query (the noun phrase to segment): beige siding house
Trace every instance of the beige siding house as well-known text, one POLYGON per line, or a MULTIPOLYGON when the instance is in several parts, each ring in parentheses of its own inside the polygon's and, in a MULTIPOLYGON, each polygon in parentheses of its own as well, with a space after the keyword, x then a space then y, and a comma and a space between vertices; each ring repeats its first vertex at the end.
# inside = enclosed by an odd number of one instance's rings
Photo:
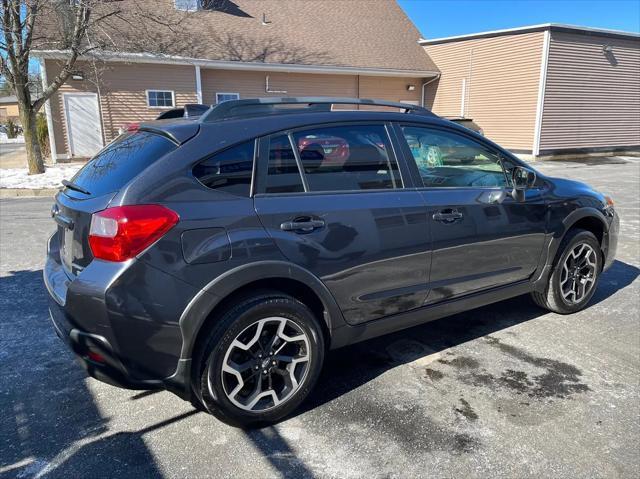
POLYGON ((640 38, 605 37, 598 35, 586 35, 560 31, 551 33, 540 135, 540 154, 567 149, 608 149, 613 147, 640 147, 640 38))
MULTIPOLYGON (((420 41, 420 34, 394 0, 352 0, 332 3, 321 0, 211 2, 199 0, 123 0, 102 4, 107 8, 147 8, 180 27, 181 33, 149 30, 162 27, 152 22, 145 26, 144 37, 127 23, 104 32, 106 38, 119 40, 113 50, 80 59, 72 76, 47 103, 46 110, 54 159, 91 156, 130 123, 155 119, 163 111, 189 103, 213 104, 232 99, 274 96, 339 96, 381 99, 423 104, 441 116, 473 118, 487 137, 525 157, 549 157, 591 153, 640 152, 640 35, 632 33, 550 24, 420 41)), ((59 73, 66 51, 53 49, 36 50, 45 82, 59 73)), ((53 30, 46 46, 55 46, 58 36, 53 30)))
MULTIPOLYGON (((324 96, 371 97, 417 104, 422 101, 422 85, 438 76, 437 68, 419 44, 420 34, 394 0, 351 0, 347 2, 324 2, 320 0, 299 0, 295 2, 236 0, 232 10, 216 6, 228 6, 230 2, 204 2, 208 6, 186 14, 177 7, 199 5, 196 1, 147 0, 147 6, 169 18, 173 15, 185 33, 177 36, 174 42, 164 42, 157 48, 163 53, 147 53, 157 49, 147 43, 145 50, 138 50, 135 31, 123 39, 118 52, 81 59, 74 74, 49 101, 46 108, 56 159, 90 156, 111 140, 129 123, 154 119, 163 111, 189 103, 215 104, 230 99, 275 96, 324 96)), ((45 79, 51 79, 60 71, 65 52, 53 49, 36 51, 45 79)), ((126 8, 127 0, 117 3, 118 7, 126 8)))
POLYGON ((19 122, 19 118, 18 103, 16 96, 5 96, 0 98, 0 124, 5 124, 9 119, 15 122, 19 122))
POLYGON ((441 72, 441 77, 428 86, 426 101, 435 113, 445 116, 463 116, 472 119, 482 127, 486 136, 506 147, 525 156, 543 157, 590 153, 640 152, 640 38, 638 34, 551 24, 438 39, 420 41, 441 72))

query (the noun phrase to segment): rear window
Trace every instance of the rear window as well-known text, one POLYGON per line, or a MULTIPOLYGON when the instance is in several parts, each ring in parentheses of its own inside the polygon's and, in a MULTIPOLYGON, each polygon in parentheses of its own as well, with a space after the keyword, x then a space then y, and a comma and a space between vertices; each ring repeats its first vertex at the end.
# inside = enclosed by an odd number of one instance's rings
MULTIPOLYGON (((177 146, 167 138, 153 133, 141 131, 126 133, 122 135, 91 159, 70 181, 75 184, 89 191, 92 196, 98 196, 119 190, 128 182, 161 157, 174 150, 177 146)), ((66 194, 80 198, 87 196, 67 188, 66 194)))
POLYGON ((205 186, 211 189, 239 196, 249 197, 251 185, 253 167, 254 147, 254 140, 234 146, 216 154, 198 163, 193 169, 193 175, 205 186))

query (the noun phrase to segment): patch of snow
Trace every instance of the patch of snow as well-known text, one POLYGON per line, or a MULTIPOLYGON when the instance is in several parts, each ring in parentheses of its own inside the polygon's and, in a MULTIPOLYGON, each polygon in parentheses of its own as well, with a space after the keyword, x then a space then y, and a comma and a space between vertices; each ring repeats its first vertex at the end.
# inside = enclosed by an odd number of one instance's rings
POLYGON ((6 133, 2 132, 0 132, 0 143, 24 143, 24 137, 21 135, 19 135, 15 138, 13 138, 9 139, 6 133))
POLYGON ((4 169, 0 169, 0 188, 35 189, 56 188, 60 187, 62 179, 71 179, 75 174, 84 164, 72 164, 74 165, 46 167, 45 173, 36 175, 28 175, 28 171, 26 168, 4 169))

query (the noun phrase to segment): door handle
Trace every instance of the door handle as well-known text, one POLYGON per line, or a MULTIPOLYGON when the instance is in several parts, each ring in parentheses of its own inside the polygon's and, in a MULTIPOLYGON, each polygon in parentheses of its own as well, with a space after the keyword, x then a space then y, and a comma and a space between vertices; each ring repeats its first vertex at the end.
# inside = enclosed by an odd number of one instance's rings
POLYGON ((455 209, 446 209, 440 211, 433 214, 433 220, 446 223, 451 223, 463 218, 463 214, 455 209))
POLYGON ((320 219, 310 219, 308 220, 298 220, 283 222, 280 226, 281 230, 286 231, 298 231, 307 233, 325 226, 325 221, 320 219))

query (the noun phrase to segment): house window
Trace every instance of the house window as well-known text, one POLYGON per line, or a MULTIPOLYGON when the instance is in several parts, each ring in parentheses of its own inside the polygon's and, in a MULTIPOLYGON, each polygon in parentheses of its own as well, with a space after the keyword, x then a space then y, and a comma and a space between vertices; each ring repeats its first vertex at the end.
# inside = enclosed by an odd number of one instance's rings
POLYGON ((174 108, 174 91, 152 90, 147 90, 147 105, 152 108, 174 108))
POLYGON ((239 93, 216 93, 216 102, 217 104, 225 102, 225 101, 238 100, 240 97, 239 93))
POLYGON ((200 0, 174 0, 174 5, 177 10, 188 11, 192 12, 198 10, 200 6, 200 0))

